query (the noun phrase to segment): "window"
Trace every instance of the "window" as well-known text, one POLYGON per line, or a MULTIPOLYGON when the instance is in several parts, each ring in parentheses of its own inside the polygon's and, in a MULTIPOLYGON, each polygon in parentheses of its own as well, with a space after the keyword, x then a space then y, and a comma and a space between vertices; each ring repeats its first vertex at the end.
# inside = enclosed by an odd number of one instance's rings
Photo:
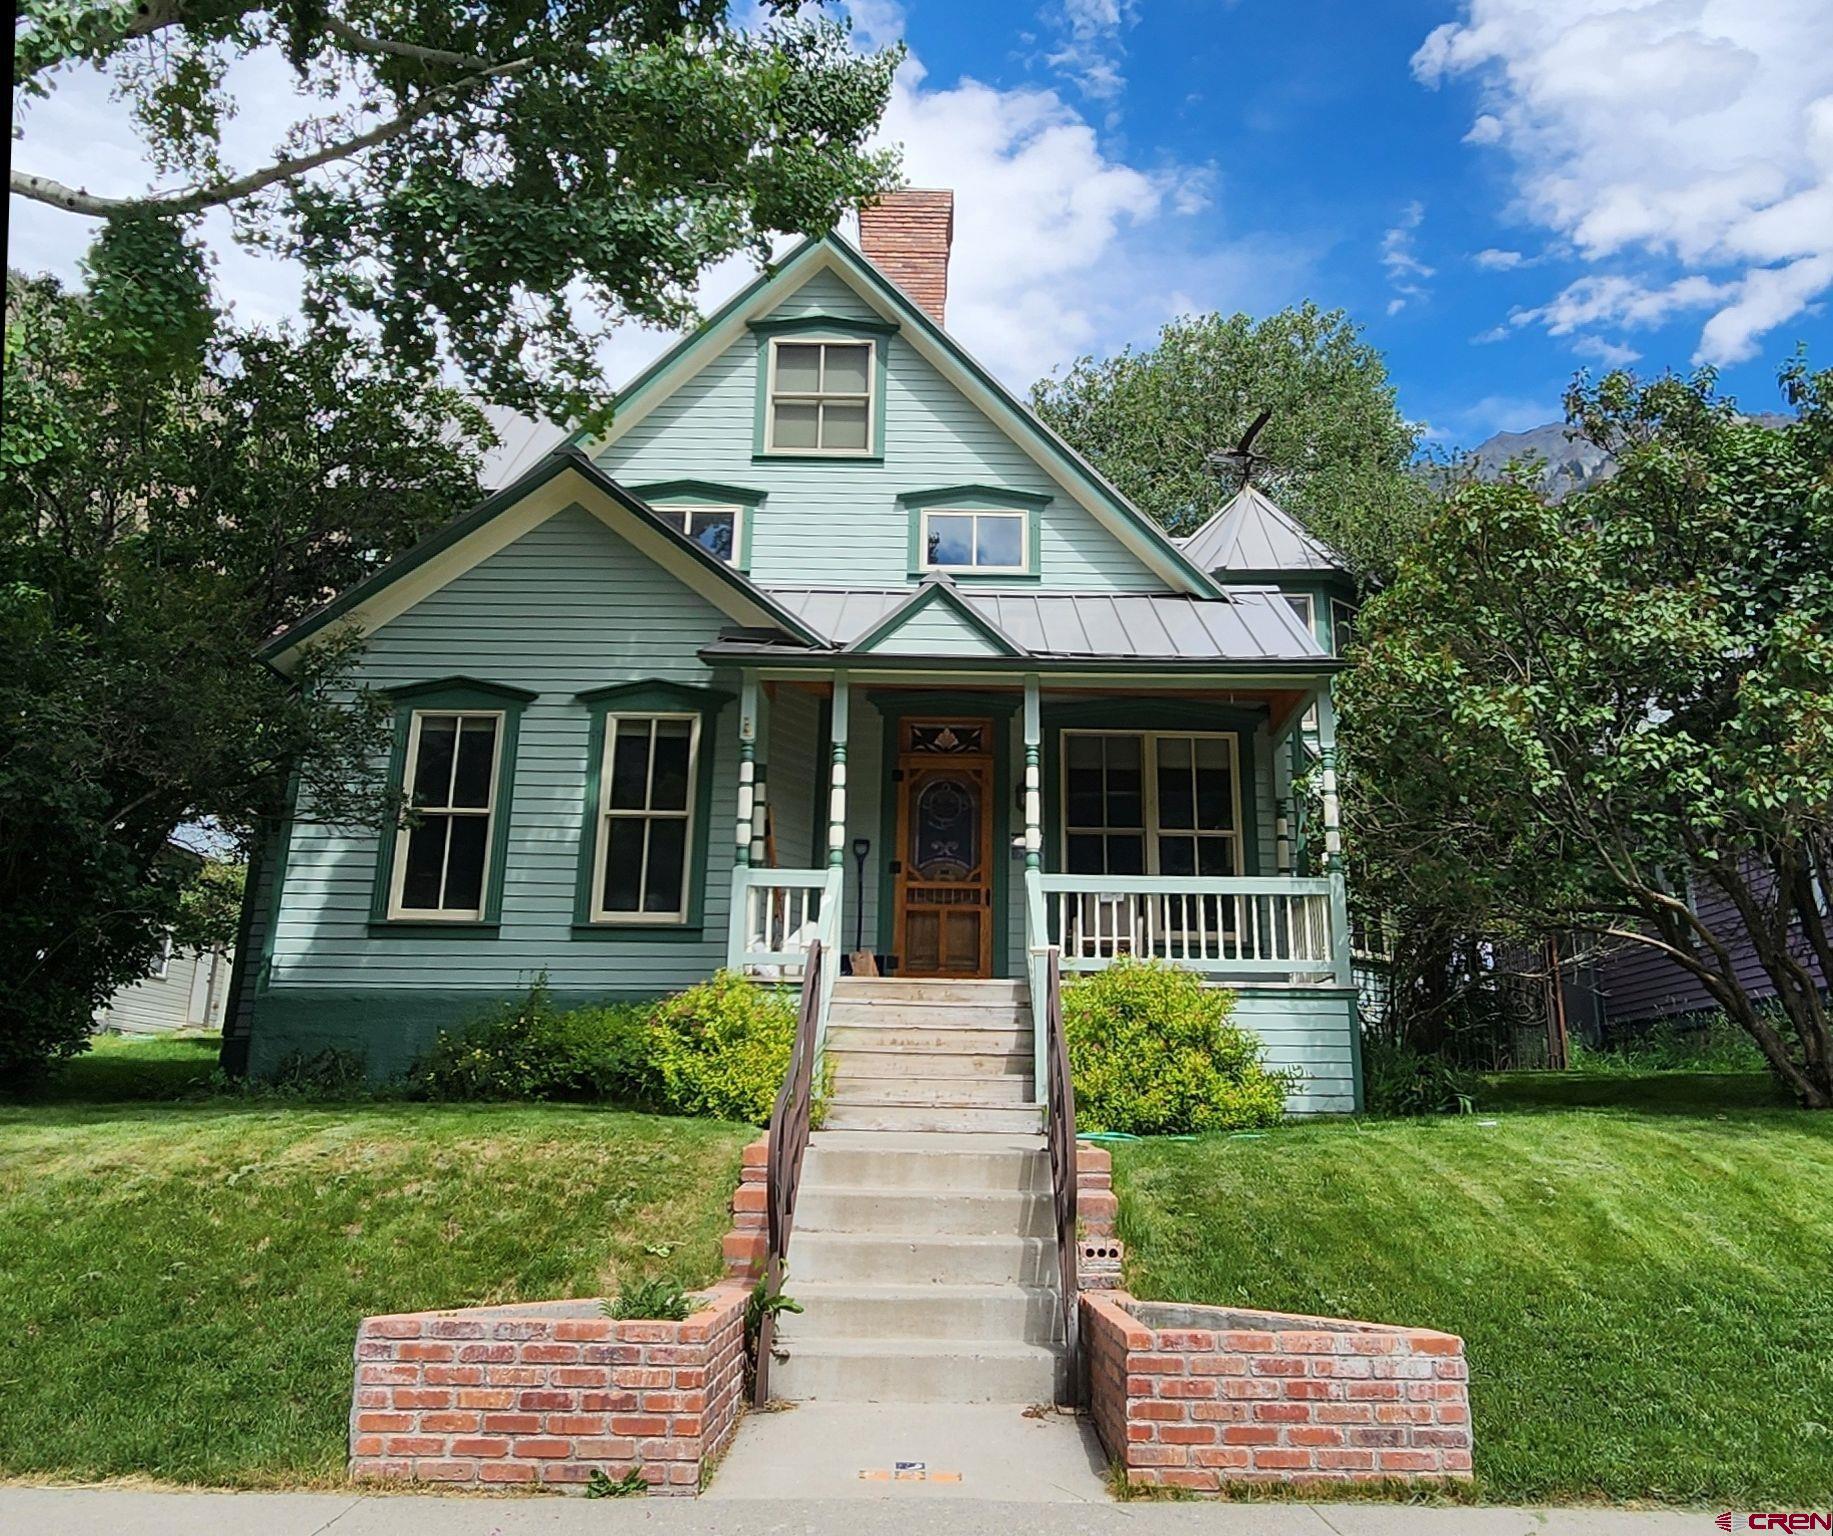
POLYGON ((174 942, 172 934, 168 931, 163 935, 160 950, 149 971, 149 979, 164 980, 169 978, 170 966, 174 953, 174 942))
POLYGON ((1333 629, 1334 653, 1343 656, 1355 642, 1356 632, 1357 610, 1350 604, 1333 599, 1331 603, 1331 612, 1333 629))
POLYGON ((873 445, 873 380, 875 368, 875 343, 870 341, 777 341, 771 344, 766 447, 768 451, 868 456, 873 445))
POLYGON ((1120 875, 1231 876, 1241 872, 1238 743, 1232 734, 1147 732, 1126 733, 1073 731, 1064 733, 1064 866, 1067 873, 1120 875))
POLYGON ((1300 593, 1286 592, 1281 594, 1309 633, 1315 634, 1314 609, 1313 599, 1310 593, 1300 593))
POLYGON ((597 922, 675 924, 688 920, 691 878, 689 860, 694 844, 695 792, 701 721, 700 714, 612 714, 606 715, 590 920, 597 922))
POLYGON ((1027 571, 1026 528, 1027 514, 1015 511, 950 510, 930 510, 922 513, 922 544, 925 568, 1015 572, 1027 571))
POLYGON ((684 534, 714 557, 729 564, 736 564, 738 556, 740 508, 733 506, 703 506, 671 504, 653 507, 657 516, 684 534))
POLYGON ((491 852, 503 719, 503 712, 416 710, 411 716, 402 785, 408 811, 396 839, 389 917, 473 921, 483 918, 491 852))

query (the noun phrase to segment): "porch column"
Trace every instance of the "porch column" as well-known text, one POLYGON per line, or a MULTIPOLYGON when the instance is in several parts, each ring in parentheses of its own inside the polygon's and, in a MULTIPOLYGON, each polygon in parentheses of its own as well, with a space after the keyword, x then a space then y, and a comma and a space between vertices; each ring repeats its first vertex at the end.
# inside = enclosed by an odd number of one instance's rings
POLYGON ((761 830, 758 802, 761 797, 756 761, 758 732, 759 689, 756 670, 744 670, 741 682, 741 706, 739 730, 739 780, 736 820, 736 862, 741 868, 761 859, 761 849, 756 838, 761 830))
POLYGON ((1029 871, 1040 871, 1042 842, 1040 758, 1041 737, 1040 714, 1040 683, 1037 674, 1028 674, 1024 681, 1023 725, 1024 760, 1025 868, 1029 871))
POLYGON ((1292 742, 1303 712, 1296 712, 1286 731, 1272 745, 1274 792, 1274 822, 1276 869, 1279 874, 1292 874, 1292 742))
POLYGON ((1345 874, 1343 866, 1336 770, 1335 715, 1330 689, 1327 684, 1318 694, 1317 703, 1321 767, 1322 810, 1325 836, 1324 870, 1330 882, 1331 931, 1334 979, 1339 986, 1353 986, 1352 952, 1345 874))
POLYGON ((847 672, 836 671, 832 685, 830 790, 828 832, 828 863, 830 867, 843 867, 846 847, 846 769, 848 720, 850 709, 849 680, 847 672))

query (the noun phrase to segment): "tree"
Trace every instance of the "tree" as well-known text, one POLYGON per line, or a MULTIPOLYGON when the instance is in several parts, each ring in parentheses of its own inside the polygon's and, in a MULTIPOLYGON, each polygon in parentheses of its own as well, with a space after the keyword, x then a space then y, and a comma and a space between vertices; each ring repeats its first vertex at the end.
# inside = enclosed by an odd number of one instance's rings
POLYGON ((241 241, 302 262, 312 320, 370 318, 393 362, 429 369, 441 340, 482 394, 520 409, 597 420, 607 408, 594 351, 605 324, 621 319, 677 327, 693 319, 692 288, 709 264, 745 250, 767 261, 773 232, 816 232, 895 177, 895 155, 864 147, 884 111, 899 52, 855 53, 845 24, 808 17, 818 0, 768 0, 769 21, 750 31, 734 23, 726 0, 561 0, 548 4, 434 0, 405 7, 374 0, 255 4, 224 0, 33 0, 16 7, 14 85, 21 98, 50 94, 59 68, 81 62, 103 70, 127 102, 155 168, 181 184, 129 197, 101 197, 14 165, 10 190, 54 207, 104 219, 103 235, 166 267, 205 209, 231 208, 241 241), (221 126, 235 110, 228 79, 235 62, 264 51, 283 55, 294 72, 301 113, 270 163, 240 172, 223 162, 221 126))
POLYGON ((1308 304, 1261 319, 1213 314, 1176 320, 1164 327, 1154 348, 1106 359, 1081 358, 1063 375, 1034 384, 1030 397, 1037 413, 1141 507, 1176 535, 1189 535, 1239 486, 1239 477, 1219 483, 1212 453, 1234 448, 1262 409, 1273 413, 1253 447, 1269 464, 1255 481, 1363 573, 1381 577, 1424 518, 1429 488, 1408 469, 1418 442, 1417 428, 1401 418, 1383 360, 1343 312, 1308 304))
POLYGON ((1708 373, 1643 383, 1620 371, 1568 394, 1568 419, 1621 461, 1616 478, 1555 505, 1522 482, 1460 486, 1391 585, 1363 609, 1359 660, 1340 686, 1346 759, 1355 782, 1350 828, 1378 901, 1468 914, 1470 931, 1511 932, 1528 939, 1570 930, 1657 949, 1698 978, 1805 1107, 1833 1107, 1833 1052, 1824 979, 1833 974, 1826 892, 1833 889, 1833 371, 1812 375, 1798 362, 1782 376, 1799 416, 1782 428, 1740 418, 1708 373), (1705 927, 1684 896, 1689 877, 1730 900, 1776 998, 1763 1007, 1735 966, 1732 938, 1705 927))
MULTIPOLYGON (((175 828, 208 817, 245 844, 283 807, 296 776, 327 820, 374 821, 385 807, 369 772, 385 728, 378 701, 335 702, 355 642, 335 643, 289 683, 252 659, 259 642, 474 502, 488 427, 467 400, 391 365, 375 345, 330 330, 307 342, 287 331, 222 333, 137 312, 14 278, 8 281, 3 424, 0 435, 0 939, 0 1083, 24 1080, 83 1046, 94 1006, 145 970, 167 929, 189 930, 202 913, 196 860, 167 854, 175 828)), ((182 262, 157 280, 182 289, 188 280, 182 262)), ((119 294, 98 271, 98 295, 119 294)))

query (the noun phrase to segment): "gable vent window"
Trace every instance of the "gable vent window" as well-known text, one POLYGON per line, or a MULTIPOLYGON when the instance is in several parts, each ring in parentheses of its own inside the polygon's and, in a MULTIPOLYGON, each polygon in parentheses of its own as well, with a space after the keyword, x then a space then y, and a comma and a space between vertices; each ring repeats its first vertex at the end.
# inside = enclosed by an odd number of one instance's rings
POLYGON ((600 815, 593 888, 592 920, 628 923, 678 924, 687 920, 690 892, 689 852, 693 845, 694 795, 701 721, 698 715, 611 714, 606 717, 600 815))
POLYGON ((654 508, 656 515, 684 534, 714 557, 729 564, 736 562, 738 549, 740 508, 730 506, 707 506, 663 505, 654 508))
POLYGON ((397 841, 389 916, 419 919, 476 920, 483 916, 496 800, 503 715, 499 712, 415 711, 410 728, 402 787, 410 810, 397 841))
POLYGON ((767 448, 773 451, 844 455, 869 453, 872 442, 874 343, 778 341, 772 345, 767 448))
POLYGON ((1013 511, 936 511, 924 512, 922 535, 925 565, 930 569, 1006 572, 1018 573, 1027 570, 1026 514, 1013 511))

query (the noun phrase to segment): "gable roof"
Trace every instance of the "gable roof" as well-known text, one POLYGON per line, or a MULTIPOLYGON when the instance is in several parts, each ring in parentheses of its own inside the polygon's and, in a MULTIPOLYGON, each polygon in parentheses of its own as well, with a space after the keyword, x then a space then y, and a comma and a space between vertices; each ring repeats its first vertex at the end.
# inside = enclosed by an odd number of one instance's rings
POLYGON ((914 593, 883 616, 877 623, 845 644, 847 654, 864 654, 878 650, 901 631, 910 620, 925 609, 939 604, 952 612, 959 628, 967 631, 994 654, 1011 658, 1024 656, 1029 653, 982 613, 968 603, 952 581, 944 575, 937 574, 926 578, 914 593))
POLYGON ((638 375, 617 397, 614 419, 605 434, 589 442, 578 433, 571 445, 596 451, 610 445, 742 335, 750 321, 820 271, 834 270, 881 314, 898 322, 900 335, 1047 472, 1067 486, 1106 529, 1169 586, 1198 595, 1227 597, 1226 591, 1155 522, 1138 509, 1091 464, 1039 418, 841 235, 833 233, 801 242, 773 269, 766 270, 638 375))
POLYGON ((584 453, 571 446, 556 450, 514 481, 365 579, 266 642, 256 655, 284 672, 305 642, 336 623, 350 623, 373 629, 395 617, 563 507, 578 501, 740 624, 780 630, 802 645, 821 645, 824 638, 759 587, 663 519, 604 472, 584 453), (535 521, 515 515, 525 510, 535 521))
POLYGON ((1192 535, 1181 542, 1185 554, 1208 571, 1222 577, 1298 574, 1349 576, 1346 563, 1269 498, 1249 483, 1192 535))

